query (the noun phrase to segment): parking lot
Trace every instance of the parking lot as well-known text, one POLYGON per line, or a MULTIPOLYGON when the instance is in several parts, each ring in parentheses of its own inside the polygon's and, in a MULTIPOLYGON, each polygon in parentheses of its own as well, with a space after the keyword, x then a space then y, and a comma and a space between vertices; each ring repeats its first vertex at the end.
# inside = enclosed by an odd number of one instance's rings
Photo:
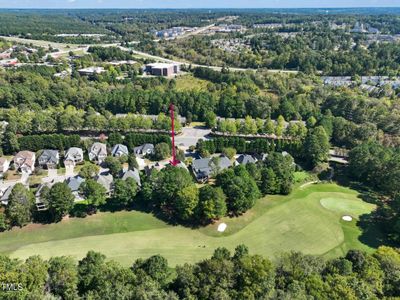
POLYGON ((181 134, 176 136, 175 141, 176 146, 183 150, 187 150, 190 146, 194 146, 197 144, 198 140, 202 139, 205 140, 210 138, 209 136, 211 132, 211 130, 204 127, 184 127, 181 134))

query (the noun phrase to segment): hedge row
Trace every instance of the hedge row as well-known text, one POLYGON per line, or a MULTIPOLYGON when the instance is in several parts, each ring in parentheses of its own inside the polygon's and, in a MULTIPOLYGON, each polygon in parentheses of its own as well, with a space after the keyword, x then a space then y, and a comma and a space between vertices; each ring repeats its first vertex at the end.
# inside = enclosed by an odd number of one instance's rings
POLYGON ((22 150, 37 151, 43 149, 50 149, 65 150, 71 147, 80 147, 80 136, 78 135, 49 134, 47 135, 37 135, 23 136, 18 138, 19 148, 22 150))
POLYGON ((238 153, 259 154, 263 153, 287 151, 291 153, 298 154, 294 156, 300 155, 302 146, 301 142, 297 141, 283 140, 273 140, 262 138, 258 138, 247 140, 245 138, 235 137, 217 137, 213 139, 205 141, 200 141, 197 145, 197 150, 206 150, 212 154, 218 152, 222 152, 224 148, 231 147, 236 149, 238 153))

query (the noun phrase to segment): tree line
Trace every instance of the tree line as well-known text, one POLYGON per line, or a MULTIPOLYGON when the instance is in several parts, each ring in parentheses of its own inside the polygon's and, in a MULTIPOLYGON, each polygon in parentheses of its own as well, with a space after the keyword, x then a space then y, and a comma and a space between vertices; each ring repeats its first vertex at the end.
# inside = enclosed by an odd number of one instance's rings
MULTIPOLYGON (((131 130, 150 130, 171 131, 171 118, 164 113, 160 113, 155 117, 144 115, 129 114, 119 115, 113 115, 109 113, 100 114, 92 109, 88 111, 80 110, 72 106, 68 106, 64 108, 60 107, 37 111, 33 110, 2 109, 0 113, 2 117, 15 132, 19 134, 58 133, 82 131, 116 131, 127 132, 131 130)), ((182 127, 180 120, 176 119, 175 126, 175 131, 180 131, 182 127)))
POLYGON ((397 272, 400 267, 400 252, 396 249, 382 246, 370 254, 357 250, 349 250, 344 256, 327 260, 317 256, 307 255, 295 251, 279 253, 277 260, 273 262, 269 259, 258 254, 252 254, 245 245, 238 245, 232 252, 222 246, 216 249, 211 257, 195 263, 187 263, 176 267, 174 273, 169 266, 167 259, 159 255, 155 255, 148 258, 135 260, 130 267, 124 267, 113 261, 108 261, 105 255, 90 250, 77 264, 71 257, 65 256, 55 257, 45 260, 39 256, 32 256, 23 261, 5 256, 0 256, 0 266, 6 279, 15 284, 9 286, 16 291, 0 290, 1 299, 57 299, 153 299, 157 300, 198 299, 282 299, 307 298, 340 300, 345 299, 375 299, 400 297, 397 272))

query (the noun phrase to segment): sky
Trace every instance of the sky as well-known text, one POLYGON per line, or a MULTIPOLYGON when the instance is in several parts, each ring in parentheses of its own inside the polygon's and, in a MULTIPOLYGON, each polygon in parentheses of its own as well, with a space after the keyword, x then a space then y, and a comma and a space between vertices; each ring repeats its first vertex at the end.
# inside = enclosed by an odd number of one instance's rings
POLYGON ((396 7, 400 7, 400 0, 0 0, 0 8, 294 8, 317 7, 396 7))

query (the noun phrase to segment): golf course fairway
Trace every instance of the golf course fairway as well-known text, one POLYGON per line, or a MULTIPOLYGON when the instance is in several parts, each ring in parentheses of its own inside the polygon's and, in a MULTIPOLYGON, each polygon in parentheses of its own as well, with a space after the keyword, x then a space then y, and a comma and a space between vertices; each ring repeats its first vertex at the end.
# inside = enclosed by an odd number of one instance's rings
POLYGON ((246 244, 252 253, 262 254, 273 260, 279 252, 294 250, 309 254, 331 257, 342 255, 349 249, 354 248, 370 251, 373 249, 359 241, 361 231, 356 224, 360 215, 369 213, 376 207, 361 200, 356 191, 333 184, 314 184, 302 187, 298 187, 288 196, 269 196, 259 199, 255 207, 239 218, 224 218, 215 224, 199 229, 192 229, 179 226, 171 226, 157 219, 153 215, 135 211, 109 212, 99 213, 90 217, 68 219, 56 224, 43 225, 34 224, 0 234, 0 253, 7 254, 14 258, 25 259, 30 256, 37 254, 47 259, 53 256, 69 255, 79 260, 91 249, 105 254, 108 259, 115 260, 126 266, 131 265, 134 260, 141 257, 146 258, 152 255, 159 254, 167 258, 171 266, 188 262, 195 262, 210 256, 215 248, 223 246, 232 250, 239 244, 246 244), (217 231, 217 227, 222 222, 228 225, 223 233, 217 231), (342 220, 342 215, 349 215, 354 218, 350 223, 342 220))

